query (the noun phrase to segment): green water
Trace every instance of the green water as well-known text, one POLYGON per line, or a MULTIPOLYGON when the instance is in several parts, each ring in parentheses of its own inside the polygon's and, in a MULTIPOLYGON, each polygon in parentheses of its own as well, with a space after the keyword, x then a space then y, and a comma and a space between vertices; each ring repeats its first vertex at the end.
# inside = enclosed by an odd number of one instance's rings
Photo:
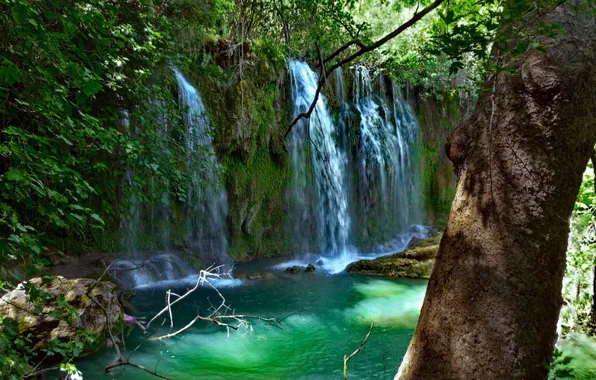
MULTIPOLYGON (((221 288, 222 293, 237 312, 282 318, 290 314, 284 321, 281 329, 263 323, 255 322, 252 330, 229 331, 212 325, 198 324, 181 335, 165 341, 148 341, 133 355, 132 361, 175 379, 335 379, 343 377, 343 355, 357 349, 373 320, 376 325, 365 348, 350 363, 350 379, 392 379, 405 353, 414 330, 426 287, 426 281, 385 279, 343 274, 333 276, 320 273, 292 275, 275 271, 276 279, 244 281, 240 286, 221 288)), ((125 379, 155 379, 136 368, 119 368, 109 375, 104 375, 104 367, 112 362, 116 356, 108 348, 76 363, 86 379, 108 378, 125 379)), ((200 310, 205 311, 218 298, 212 290, 200 289, 187 301, 175 308, 175 326, 183 326, 200 310)), ((133 300, 139 316, 149 317, 164 306, 165 287, 139 291, 133 300)), ((239 268, 236 271, 269 270, 270 261, 239 268)), ((141 332, 129 336, 127 347, 132 349, 143 337, 141 332)))

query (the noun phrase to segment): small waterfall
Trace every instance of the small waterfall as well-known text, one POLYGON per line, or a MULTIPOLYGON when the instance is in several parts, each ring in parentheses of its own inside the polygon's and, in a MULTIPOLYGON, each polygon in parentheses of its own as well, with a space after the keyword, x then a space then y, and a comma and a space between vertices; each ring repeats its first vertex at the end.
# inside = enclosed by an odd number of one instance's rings
MULTIPOLYGON (((169 251, 171 247, 171 236, 170 238, 171 224, 170 195, 168 184, 156 184, 156 178, 152 176, 150 184, 151 199, 153 203, 150 211, 151 233, 153 250, 160 250, 169 251)), ((155 100, 155 112, 151 115, 157 122, 158 134, 159 140, 157 143, 158 152, 157 153, 161 160, 168 160, 166 153, 168 149, 169 139, 169 122, 167 112, 165 111, 166 103, 162 100, 155 100)))
MULTIPOLYGON (((347 98, 343 78, 343 71, 341 66, 334 71, 334 77, 336 85, 336 93, 340 103, 341 108, 339 120, 339 124, 340 144, 342 151, 348 153, 349 151, 349 137, 348 130, 351 119, 350 104, 347 98)), ((350 172, 348 169, 348 176, 350 172)))
MULTIPOLYGON (((297 222, 294 226, 302 229, 295 232, 306 241, 312 238, 307 232, 311 229, 308 225, 314 213, 319 253, 324 257, 338 259, 352 257, 355 251, 350 240, 351 222, 348 205, 347 165, 347 154, 340 146, 340 134, 327 108, 326 98, 321 94, 316 103, 315 109, 309 120, 302 119, 293 129, 289 138, 289 146, 294 174, 292 190, 292 197, 297 206, 297 222), (310 188, 309 179, 311 171, 314 182, 314 189, 310 188)), ((289 61, 289 67, 292 85, 292 98, 294 103, 293 116, 306 112, 314 99, 318 81, 317 76, 305 62, 289 61)))
MULTIPOLYGON (((123 188, 127 191, 126 200, 126 205, 128 212, 124 220, 124 233, 122 237, 122 245, 129 254, 137 255, 139 251, 139 240, 143 229, 141 217, 142 208, 137 189, 136 182, 134 178, 135 174, 131 167, 128 165, 125 172, 123 188)), ((130 114, 128 110, 122 110, 122 125, 125 131, 128 136, 136 136, 135 132, 131 130, 130 114)))
POLYGON ((419 169, 416 156, 418 125, 410 107, 404 100, 399 89, 394 83, 390 81, 391 91, 387 90, 386 79, 380 75, 376 77, 377 92, 368 69, 359 65, 355 70, 354 92, 353 97, 355 106, 360 114, 360 140, 358 150, 358 168, 359 182, 358 186, 360 234, 365 242, 383 242, 395 238, 406 231, 409 226, 421 222, 421 190, 419 180, 419 169))
MULTIPOLYGON (((224 265, 224 269, 230 268, 232 262, 227 253, 227 195, 222 185, 221 170, 212 145, 211 130, 200 94, 177 69, 173 68, 179 87, 179 104, 185 128, 185 144, 187 159, 185 173, 188 180, 184 211, 186 238, 186 243, 206 265, 224 265)), ((152 201, 151 207, 143 207, 134 189, 135 183, 133 170, 127 169, 125 180, 130 192, 128 201, 130 213, 125 224, 124 246, 131 255, 130 259, 117 260, 111 265, 110 274, 124 286, 130 287, 151 286, 159 282, 180 280, 197 273, 193 266, 179 257, 169 252, 171 223, 170 198, 169 189, 157 185, 155 178, 150 178, 149 185, 152 201), (140 253, 141 248, 153 251, 162 250, 167 252, 149 257, 140 253), (139 241, 144 232, 147 236, 145 246, 141 247, 139 241)), ((162 152, 166 150, 169 137, 167 116, 159 111, 164 107, 158 100, 156 104, 158 112, 152 116, 157 122, 160 141, 158 145, 162 152)), ((125 129, 130 134, 130 115, 125 111, 123 119, 125 129)))
MULTIPOLYGON (((155 174, 150 174, 148 182, 149 202, 140 195, 143 190, 138 182, 142 182, 135 171, 131 166, 127 166, 124 178, 123 185, 128 213, 124 218, 124 224, 122 246, 125 251, 138 257, 141 252, 153 252, 163 250, 167 251, 170 247, 170 211, 169 204, 170 196, 168 186, 159 182, 155 174)), ((159 157, 163 155, 166 150, 169 139, 167 120, 163 112, 163 103, 156 102, 155 112, 150 112, 149 117, 157 122, 159 137, 158 149, 155 154, 159 157)), ((135 139, 139 137, 140 133, 137 129, 131 129, 131 118, 128 110, 123 110, 122 115, 122 125, 127 135, 131 138, 135 139)))
POLYGON ((222 185, 221 170, 213 148, 210 125, 205 113, 205 107, 197 89, 191 85, 181 72, 173 67, 179 88, 179 103, 186 129, 185 134, 187 161, 186 173, 189 179, 189 185, 187 191, 184 210, 186 222, 187 242, 193 250, 195 250, 206 265, 217 264, 231 265, 231 260, 227 253, 227 195, 222 185))

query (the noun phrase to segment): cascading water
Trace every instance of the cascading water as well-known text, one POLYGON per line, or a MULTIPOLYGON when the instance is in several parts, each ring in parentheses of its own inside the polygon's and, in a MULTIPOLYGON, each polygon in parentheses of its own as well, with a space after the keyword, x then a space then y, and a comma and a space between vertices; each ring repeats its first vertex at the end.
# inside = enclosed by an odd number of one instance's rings
MULTIPOLYGON (((151 196, 154 203, 151 208, 150 212, 150 216, 153 250, 159 249, 169 251, 171 247, 171 221, 170 198, 169 188, 166 186, 159 187, 156 183, 155 178, 151 178, 151 196)), ((168 159, 165 152, 168 150, 169 138, 169 121, 165 109, 167 104, 161 100, 155 100, 155 111, 152 115, 157 122, 159 140, 158 145, 159 150, 158 154, 163 161, 168 159)))
POLYGON ((391 91, 387 91, 385 78, 379 75, 375 78, 378 90, 374 91, 374 82, 369 72, 365 67, 360 66, 355 68, 354 91, 353 97, 355 106, 360 115, 360 139, 358 149, 358 209, 359 231, 363 242, 385 242, 395 238, 407 231, 408 227, 421 222, 421 193, 416 151, 418 124, 409 105, 405 102, 398 87, 391 81, 391 91))
MULTIPOLYGON (((127 204, 128 214, 125 219, 124 226, 124 231, 122 244, 128 253, 134 255, 138 255, 139 247, 138 248, 139 235, 142 231, 141 218, 141 203, 136 190, 134 177, 134 173, 131 167, 127 166, 124 179, 124 188, 126 188, 128 192, 126 199, 127 199, 127 204)), ((128 110, 122 110, 122 125, 125 131, 129 136, 133 136, 135 132, 131 131, 130 114, 128 110)))
MULTIPOLYGON (((341 107, 338 123, 333 123, 325 98, 321 93, 309 120, 300 120, 290 133, 289 144, 293 174, 293 184, 289 194, 294 208, 290 212, 290 223, 300 243, 297 248, 302 252, 312 252, 311 241, 318 241, 317 253, 321 256, 323 266, 331 272, 341 271, 349 262, 361 258, 368 258, 405 249, 412 237, 425 238, 427 229, 417 225, 422 220, 419 172, 416 148, 418 136, 418 125, 410 107, 403 98, 398 87, 391 81, 387 87, 386 79, 379 75, 374 82, 367 68, 356 67, 353 91, 353 104, 360 117, 359 132, 349 132, 348 127, 352 122, 350 104, 347 100, 341 71, 335 73, 336 90, 341 107), (358 149, 352 149, 353 137, 358 137, 358 149), (360 253, 353 247, 357 244, 360 248, 360 253), (365 254, 361 250, 378 253, 365 254), (355 172, 354 178, 349 174, 355 172)), ((318 83, 317 76, 305 62, 289 61, 294 110, 293 117, 307 111, 314 99, 318 83)), ((285 264, 298 264, 294 261, 285 264)))
MULTIPOLYGON (((141 179, 130 164, 126 169, 123 185, 125 192, 125 208, 129 212, 124 218, 124 232, 122 240, 122 245, 125 251, 136 258, 140 258, 141 252, 147 252, 168 251, 170 247, 170 196, 168 187, 159 182, 155 176, 150 176, 148 183, 149 187, 149 204, 142 202, 141 191, 141 179)), ((154 110, 149 112, 148 117, 155 121, 159 137, 158 148, 156 155, 163 160, 167 159, 163 152, 167 151, 169 139, 168 134, 168 121, 164 111, 165 103, 156 100, 154 110)), ((129 110, 122 110, 122 125, 127 135, 132 139, 138 139, 141 131, 131 126, 131 116, 129 110)))
MULTIPOLYGON (((223 265, 224 269, 229 269, 232 262, 227 253, 226 219, 227 215, 227 195, 222 185, 221 170, 212 145, 211 130, 200 94, 177 69, 173 68, 179 87, 179 104, 185 127, 185 144, 187 159, 188 186, 185 201, 184 214, 186 226, 186 243, 206 265, 223 265)), ((128 260, 119 260, 113 263, 110 273, 124 285, 130 287, 139 287, 188 277, 196 272, 188 262, 170 253, 144 258, 138 252, 138 231, 142 231, 141 214, 141 206, 133 191, 130 201, 131 214, 127 225, 125 246, 134 255, 128 260)), ((152 188, 153 197, 160 200, 151 208, 149 216, 152 246, 156 244, 167 252, 170 242, 170 213, 169 206, 170 198, 168 190, 152 188)), ((163 115, 155 116, 161 126, 159 131, 162 143, 168 139, 167 121, 163 115)), ((126 174, 127 181, 132 185, 133 172, 129 170, 126 174)), ((128 117, 125 113, 125 126, 128 130, 128 117)))
POLYGON ((228 266, 232 263, 227 253, 227 232, 226 222, 228 209, 227 204, 227 195, 222 185, 221 170, 214 151, 211 135, 211 130, 204 105, 197 89, 191 85, 181 72, 173 67, 179 88, 179 104, 183 113, 183 118, 186 129, 185 133, 187 160, 187 171, 190 181, 185 202, 185 211, 187 238, 187 242, 207 265, 215 264, 228 266))
MULTIPOLYGON (((294 175, 292 190, 292 196, 297 205, 297 221, 294 226, 303 229, 295 232, 308 241, 313 238, 304 233, 310 229, 307 225, 315 216, 318 247, 318 252, 325 258, 330 258, 339 262, 350 261, 355 255, 355 251, 350 240, 351 220, 348 207, 347 164, 347 154, 340 147, 340 136, 327 108, 326 98, 320 94, 310 119, 299 121, 292 131, 289 143, 294 175), (312 172, 314 189, 309 182, 309 172, 312 172)), ((292 84, 293 116, 306 112, 313 102, 318 82, 317 76, 305 62, 289 61, 289 67, 292 84)))

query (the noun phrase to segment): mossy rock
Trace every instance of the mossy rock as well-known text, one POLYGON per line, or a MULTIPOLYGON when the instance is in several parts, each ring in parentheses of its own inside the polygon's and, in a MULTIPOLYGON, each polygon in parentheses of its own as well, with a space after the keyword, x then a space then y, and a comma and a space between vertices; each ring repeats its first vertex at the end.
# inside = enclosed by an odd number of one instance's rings
POLYGON ((110 329, 113 334, 117 334, 123 326, 124 312, 118 300, 116 284, 88 279, 67 279, 58 275, 50 280, 39 278, 30 279, 28 283, 48 295, 37 307, 29 298, 23 284, 0 298, 0 315, 13 319, 17 321, 20 333, 31 340, 31 348, 35 351, 45 348, 50 340, 68 341, 79 340, 81 330, 90 331, 96 338, 93 342, 85 342, 84 351, 94 351, 104 340, 110 329), (57 306, 63 302, 71 307, 74 315, 68 321, 68 314, 64 314, 64 307, 57 306))
POLYGON ((442 234, 430 238, 415 242, 411 247, 404 251, 394 255, 378 258, 374 260, 360 260, 348 266, 347 271, 349 272, 370 275, 405 278, 429 278, 434 264, 434 260, 438 251, 442 234))

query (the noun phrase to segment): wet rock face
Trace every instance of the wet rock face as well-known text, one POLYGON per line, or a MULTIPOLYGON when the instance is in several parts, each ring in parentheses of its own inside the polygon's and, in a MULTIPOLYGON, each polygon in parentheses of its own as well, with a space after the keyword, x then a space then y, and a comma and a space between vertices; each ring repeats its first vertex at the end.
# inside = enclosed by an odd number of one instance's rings
POLYGON ((17 288, 6 294, 0 300, 0 315, 10 317, 18 322, 20 334, 31 336, 32 346, 35 350, 43 348, 47 345, 48 340, 58 339, 63 341, 72 340, 79 340, 78 330, 90 330, 100 339, 107 335, 109 328, 115 333, 124 318, 124 312, 118 300, 115 284, 88 279, 67 279, 58 275, 47 283, 40 278, 35 278, 29 281, 31 285, 49 295, 46 300, 40 301, 41 313, 37 310, 26 294, 24 285, 20 284, 17 288), (62 297, 75 311, 69 324, 67 316, 60 316, 60 308, 58 304, 62 302, 62 297))
POLYGON ((416 241, 410 248, 400 253, 372 260, 362 260, 352 263, 347 269, 348 272, 370 275, 375 275, 391 277, 416 278, 429 278, 433 267, 435 258, 438 251, 442 233, 436 236, 425 240, 416 241))

